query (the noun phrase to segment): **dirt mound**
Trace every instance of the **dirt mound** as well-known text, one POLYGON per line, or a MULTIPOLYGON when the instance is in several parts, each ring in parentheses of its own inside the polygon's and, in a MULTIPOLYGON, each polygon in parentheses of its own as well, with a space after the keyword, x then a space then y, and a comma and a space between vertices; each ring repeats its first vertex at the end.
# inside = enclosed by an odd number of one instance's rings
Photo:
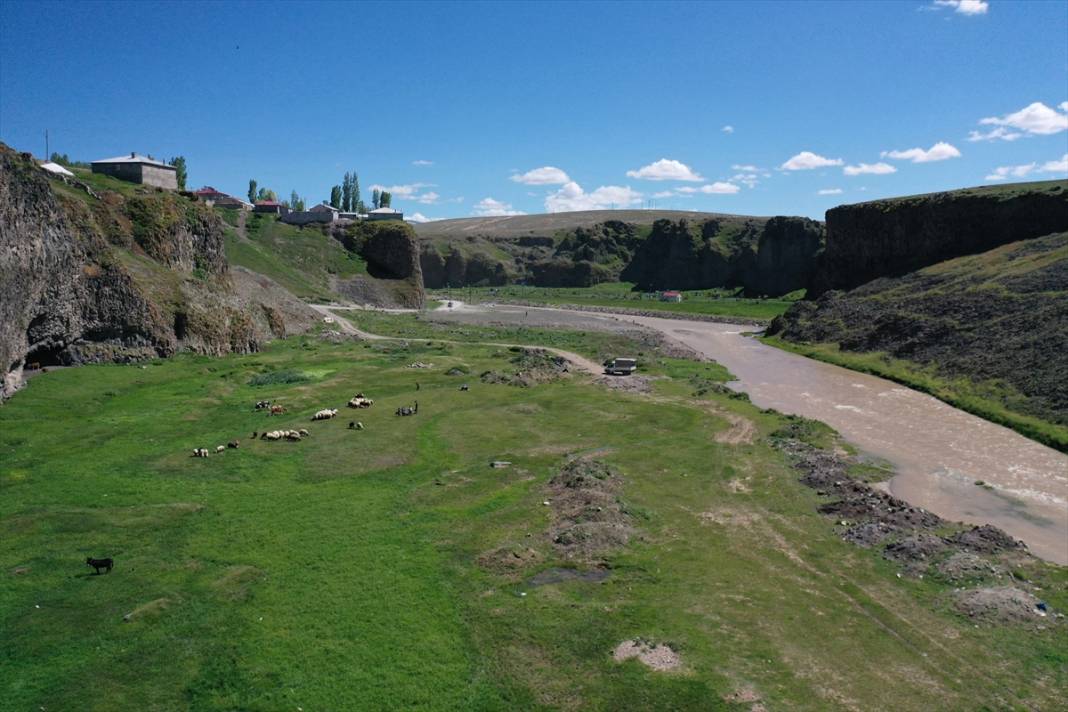
POLYGON ((577 459, 569 462, 549 482, 549 500, 554 520, 550 530, 550 536, 555 549, 565 558, 590 560, 612 549, 624 546, 634 534, 630 515, 624 511, 618 495, 623 479, 603 462, 586 459, 577 459))
POLYGON ((676 669, 681 666, 681 659, 678 653, 669 646, 664 644, 655 644, 637 639, 621 642, 613 652, 613 660, 620 662, 633 658, 637 659, 651 669, 659 671, 667 671, 676 669))
POLYGON ((543 349, 533 349, 514 347, 510 350, 516 354, 509 361, 516 369, 511 372, 492 370, 481 373, 480 379, 485 383, 510 385, 520 387, 527 387, 557 380, 569 372, 569 363, 567 359, 543 349))
POLYGON ((958 611, 970 617, 1007 622, 1020 622, 1036 620, 1041 617, 1037 607, 1038 599, 1030 593, 1015 587, 1005 586, 962 590, 955 594, 955 605, 958 611))
POLYGON ((542 560, 542 555, 532 548, 515 545, 505 545, 480 554, 477 560, 479 566, 486 570, 499 573, 515 571, 537 563, 542 560))
POLYGON ((594 380, 596 384, 604 386, 612 390, 643 394, 651 392, 653 378, 646 376, 630 375, 632 376, 609 376, 605 375, 599 377, 594 380))
POLYGON ((954 554, 938 565, 937 572, 947 579, 955 582, 985 578, 991 576, 1001 576, 1005 574, 1005 568, 992 563, 987 559, 970 552, 962 551, 954 554))
POLYGON ((979 553, 991 554, 1014 549, 1024 548, 1024 544, 1016 540, 1000 529, 989 525, 975 526, 970 530, 956 534, 946 539, 948 543, 954 544, 963 549, 979 553))
POLYGON ((847 528, 841 532, 842 539, 865 548, 869 548, 880 545, 898 533, 896 528, 882 522, 864 522, 847 528))
POLYGON ((932 559, 946 550, 947 546, 943 540, 936 536, 925 533, 917 533, 888 544, 884 549, 883 554, 884 558, 905 564, 907 570, 918 572, 926 568, 932 559))

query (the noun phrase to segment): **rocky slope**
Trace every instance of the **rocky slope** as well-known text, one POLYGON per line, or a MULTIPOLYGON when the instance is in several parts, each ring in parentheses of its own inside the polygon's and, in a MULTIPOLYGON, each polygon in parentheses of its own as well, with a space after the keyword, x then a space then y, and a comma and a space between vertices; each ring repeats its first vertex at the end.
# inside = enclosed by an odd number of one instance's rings
POLYGON ((768 332, 790 341, 812 344, 836 344, 845 352, 880 352, 933 371, 945 380, 965 379, 1010 411, 1034 416, 1048 422, 1068 427, 1068 231, 1014 242, 974 255, 952 259, 901 276, 876 279, 848 292, 831 290, 813 301, 799 302, 773 323, 768 332))
POLYGON ((1068 230, 1068 181, 1049 181, 977 188, 877 201, 837 207, 826 213, 826 247, 810 286, 809 297, 815 297, 830 289, 851 289, 879 277, 896 276, 955 257, 982 252, 1006 243, 1068 230))
POLYGON ((3 374, 2 395, 7 396, 21 385, 24 367, 132 360, 170 355, 181 349, 212 354, 254 351, 267 340, 306 328, 316 319, 313 312, 267 279, 243 274, 234 277, 225 258, 222 223, 213 211, 176 194, 127 185, 115 192, 94 191, 76 180, 63 181, 43 173, 28 154, 19 154, 0 143, 0 368, 3 374))
POLYGON ((422 308, 425 302, 424 279, 415 233, 411 226, 401 221, 383 221, 337 224, 331 227, 332 235, 349 251, 360 256, 366 263, 367 275, 355 275, 335 281, 335 290, 346 298, 355 301, 389 307, 422 308))
POLYGON ((518 282, 549 287, 581 287, 620 280, 633 281, 642 289, 688 289, 741 286, 749 294, 778 296, 804 287, 812 277, 816 254, 822 246, 823 232, 821 223, 794 217, 759 218, 674 211, 667 218, 654 211, 600 211, 594 214, 583 213, 472 221, 470 228, 464 228, 464 220, 445 221, 450 225, 419 226, 422 271, 427 286, 492 286, 518 282))

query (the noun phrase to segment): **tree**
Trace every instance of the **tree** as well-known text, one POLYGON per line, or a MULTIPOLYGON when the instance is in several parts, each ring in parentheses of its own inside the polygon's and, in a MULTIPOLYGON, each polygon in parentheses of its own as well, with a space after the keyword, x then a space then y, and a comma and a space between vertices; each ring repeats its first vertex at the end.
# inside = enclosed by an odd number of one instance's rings
POLYGON ((300 200, 298 195, 295 190, 292 190, 289 200, 289 206, 294 210, 300 210, 302 209, 297 207, 300 200))
POLYGON ((186 161, 182 155, 172 158, 168 164, 176 168, 176 176, 178 189, 183 191, 186 190, 186 182, 187 178, 186 161))
POLYGON ((273 190, 266 188, 259 188, 257 195, 257 200, 264 201, 277 201, 277 194, 273 190))
POLYGON ((249 184, 248 192, 247 196, 250 203, 254 203, 257 199, 257 181, 254 179, 250 179, 249 184))
POLYGON ((352 205, 351 194, 351 178, 350 174, 346 172, 344 175, 341 191, 341 209, 347 212, 351 209, 352 205))
POLYGON ((356 205, 355 212, 362 214, 367 214, 367 208, 363 201, 359 200, 356 205))
POLYGON ((362 203, 360 199, 360 192, 358 176, 357 172, 353 172, 351 178, 350 186, 351 204, 351 210, 358 212, 366 212, 358 209, 362 203))
POLYGON ((380 207, 380 199, 381 195, 378 188, 373 188, 372 199, 373 207, 376 209, 380 207))
POLYGON ((333 207, 348 212, 347 199, 348 201, 347 195, 343 202, 342 193, 342 188, 336 185, 332 187, 329 204, 333 207))
POLYGON ((391 207, 391 201, 392 197, 391 193, 386 191, 382 191, 379 199, 380 207, 386 208, 391 207))

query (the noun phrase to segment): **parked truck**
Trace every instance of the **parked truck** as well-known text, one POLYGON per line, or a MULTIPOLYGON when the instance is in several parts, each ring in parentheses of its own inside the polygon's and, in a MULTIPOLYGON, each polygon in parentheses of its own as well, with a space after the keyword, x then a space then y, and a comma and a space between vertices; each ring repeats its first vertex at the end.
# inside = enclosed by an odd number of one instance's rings
POLYGON ((606 374, 611 375, 618 375, 623 376, 632 374, 636 369, 636 359, 632 358, 617 357, 608 360, 604 364, 606 374))

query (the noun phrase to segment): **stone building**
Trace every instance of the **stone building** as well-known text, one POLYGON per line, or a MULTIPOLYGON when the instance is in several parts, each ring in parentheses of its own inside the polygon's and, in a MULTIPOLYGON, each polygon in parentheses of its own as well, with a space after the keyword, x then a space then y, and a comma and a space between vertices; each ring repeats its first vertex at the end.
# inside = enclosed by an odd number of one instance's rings
POLYGON ((125 181, 173 190, 178 189, 176 168, 160 161, 131 152, 128 156, 123 156, 91 162, 92 172, 108 175, 125 181))

